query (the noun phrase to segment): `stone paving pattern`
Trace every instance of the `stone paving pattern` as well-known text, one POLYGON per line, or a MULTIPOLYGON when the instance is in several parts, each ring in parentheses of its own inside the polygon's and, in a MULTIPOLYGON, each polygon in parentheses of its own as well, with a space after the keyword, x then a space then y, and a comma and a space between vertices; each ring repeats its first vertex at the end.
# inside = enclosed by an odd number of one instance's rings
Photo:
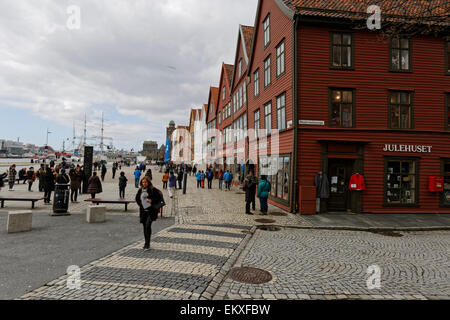
MULTIPOLYGON (((168 205, 164 212, 172 212, 172 207, 177 208, 176 225, 155 235, 152 240, 152 251, 142 252, 143 242, 138 242, 83 267, 81 275, 82 285, 81 290, 71 290, 66 287, 67 275, 21 297, 26 299, 200 299, 448 299, 450 295, 449 231, 408 233, 402 238, 394 238, 363 232, 294 229, 286 227, 312 228, 312 224, 299 215, 273 216, 270 212, 281 212, 277 207, 269 206, 269 216, 263 217, 275 220, 273 224, 283 228, 280 232, 256 230, 258 212, 253 216, 244 214, 244 194, 234 186, 231 192, 218 190, 218 182, 214 181, 212 190, 196 189, 195 177, 189 177, 187 195, 182 195, 178 189, 175 198, 171 201, 165 192, 168 205), (232 281, 227 275, 233 266, 252 266, 271 272, 273 279, 270 283, 259 285, 244 284, 232 281), (382 269, 382 289, 369 291, 366 287, 367 266, 377 263, 382 269)), ((155 186, 161 187, 161 174, 153 170, 155 186)), ((133 197, 136 190, 129 184, 126 197, 133 197)), ((115 192, 113 183, 105 183, 107 192, 115 192)), ((120 213, 120 209, 108 207, 108 211, 120 213)), ((137 209, 130 206, 130 214, 137 214, 137 209)), ((79 205, 81 214, 85 205, 79 205)))

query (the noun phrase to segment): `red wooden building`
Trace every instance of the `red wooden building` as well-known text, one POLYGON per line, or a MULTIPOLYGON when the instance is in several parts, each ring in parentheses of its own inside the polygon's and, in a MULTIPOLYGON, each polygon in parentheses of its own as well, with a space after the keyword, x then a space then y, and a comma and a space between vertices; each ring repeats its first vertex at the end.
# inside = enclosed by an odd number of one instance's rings
MULTIPOLYGON (((320 212, 345 211, 382 213, 397 212, 450 213, 450 65, 449 22, 441 22, 445 27, 431 34, 382 38, 380 32, 356 27, 368 18, 367 7, 372 3, 365 1, 259 0, 250 55, 246 74, 250 78, 247 89, 248 108, 247 112, 248 128, 263 130, 279 129, 279 151, 275 154, 270 151, 272 136, 267 138, 270 160, 278 170, 268 178, 272 183, 271 202, 282 208, 306 214, 316 212, 315 178, 327 186, 320 204, 320 212), (365 180, 365 191, 351 190, 350 177, 359 173, 365 180)), ((250 136, 248 152, 250 158, 258 159, 258 171, 267 164, 267 154, 260 151, 261 141, 250 136)), ((406 1, 400 20, 406 23, 420 12, 425 2, 406 1)), ((443 15, 448 7, 448 1, 435 0, 434 16, 443 15)), ((378 2, 383 13, 394 16, 398 13, 390 9, 393 1, 378 2)), ((237 111, 233 118, 242 117, 245 111, 237 111)), ((233 91, 241 84, 233 80, 233 91)), ((236 59, 234 75, 240 60, 236 59)))

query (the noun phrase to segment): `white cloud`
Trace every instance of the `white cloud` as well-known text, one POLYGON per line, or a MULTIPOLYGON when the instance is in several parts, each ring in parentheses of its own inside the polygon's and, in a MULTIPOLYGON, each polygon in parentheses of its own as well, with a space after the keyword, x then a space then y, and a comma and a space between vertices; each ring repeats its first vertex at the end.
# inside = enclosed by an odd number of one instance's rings
POLYGON ((82 120, 87 112, 90 119, 93 108, 97 117, 102 111, 140 118, 147 121, 148 125, 115 120, 108 124, 108 132, 120 146, 139 145, 142 140, 154 139, 164 143, 165 127, 170 120, 175 120, 177 124, 188 124, 189 108, 207 103, 209 85, 218 85, 221 61, 233 64, 238 24, 253 24, 257 0, 92 0, 20 0, 22 1, 0 1, 0 105, 24 109, 45 119, 50 119, 71 128, 74 119, 82 120), (81 30, 69 30, 66 25, 68 17, 66 10, 69 5, 78 5, 81 10, 81 30))

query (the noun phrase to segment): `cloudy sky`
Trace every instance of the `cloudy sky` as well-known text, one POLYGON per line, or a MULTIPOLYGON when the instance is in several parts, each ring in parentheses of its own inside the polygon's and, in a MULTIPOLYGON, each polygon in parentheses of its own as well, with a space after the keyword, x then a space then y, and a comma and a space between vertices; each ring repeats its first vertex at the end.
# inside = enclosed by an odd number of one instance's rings
POLYGON ((198 107, 207 102, 210 85, 218 85, 222 60, 233 65, 239 24, 253 25, 256 11, 257 0, 8 0, 0 0, 0 139, 8 139, 41 145, 45 144, 47 126, 51 132, 48 144, 60 150, 63 140, 72 137, 74 123, 77 136, 82 135, 85 113, 88 120, 88 136, 99 136, 102 110, 105 114, 105 137, 112 137, 116 148, 141 149, 143 140, 157 140, 161 145, 165 138, 165 128, 171 119, 182 125, 188 125, 190 107, 198 107), (67 11, 73 5, 80 9, 80 22, 78 30, 76 11, 67 11))

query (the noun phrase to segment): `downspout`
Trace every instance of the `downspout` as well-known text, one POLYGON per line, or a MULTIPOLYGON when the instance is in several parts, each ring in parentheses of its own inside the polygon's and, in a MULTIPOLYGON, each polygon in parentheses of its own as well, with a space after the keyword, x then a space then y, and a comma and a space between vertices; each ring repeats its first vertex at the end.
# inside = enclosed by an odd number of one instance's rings
POLYGON ((291 178, 292 176, 291 190, 293 190, 292 195, 291 209, 292 213, 297 214, 298 190, 297 170, 298 148, 298 123, 299 125, 298 116, 298 92, 297 83, 298 79, 297 75, 298 71, 297 56, 298 38, 297 40, 298 14, 294 14, 292 27, 293 45, 292 52, 293 70, 292 81, 293 101, 292 105, 293 109, 293 126, 294 131, 293 136, 293 145, 292 162, 291 166, 292 170, 291 178))

